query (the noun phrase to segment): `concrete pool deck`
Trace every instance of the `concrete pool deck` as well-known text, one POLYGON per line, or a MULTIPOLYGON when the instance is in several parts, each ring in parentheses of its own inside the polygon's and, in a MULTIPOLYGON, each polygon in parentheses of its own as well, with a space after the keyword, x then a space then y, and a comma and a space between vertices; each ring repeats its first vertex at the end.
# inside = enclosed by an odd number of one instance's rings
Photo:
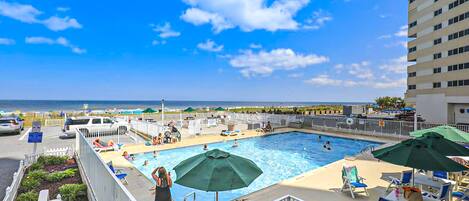
MULTIPOLYGON (((307 201, 324 200, 353 200, 349 193, 341 193, 340 189, 342 185, 341 174, 341 169, 344 164, 355 165, 358 167, 359 173, 362 177, 366 178, 365 183, 369 184, 369 196, 358 195, 355 200, 377 200, 378 197, 383 195, 388 183, 382 179, 383 175, 390 174, 395 175, 408 168, 387 163, 367 160, 347 160, 343 159, 338 161, 305 173, 296 177, 281 182, 244 196, 239 199, 248 201, 252 200, 267 201, 271 201, 289 194, 307 201)), ((126 186, 129 191, 134 195, 137 200, 152 200, 155 196, 148 190, 153 186, 152 182, 133 166, 129 161, 125 160, 122 156, 123 150, 131 154, 147 152, 177 148, 196 145, 201 145, 207 143, 212 143, 227 140, 239 139, 262 136, 264 134, 253 131, 243 131, 244 135, 223 137, 219 135, 211 135, 199 136, 185 139, 181 142, 156 146, 145 146, 144 144, 124 146, 121 150, 117 151, 101 153, 101 155, 106 162, 112 161, 115 167, 123 168, 129 174, 127 178, 129 182, 126 186)), ((396 143, 398 139, 375 137, 370 136, 323 132, 307 129, 296 129, 287 128, 283 129, 277 129, 275 133, 279 133, 291 131, 296 131, 356 139, 374 141, 384 143, 396 143)))

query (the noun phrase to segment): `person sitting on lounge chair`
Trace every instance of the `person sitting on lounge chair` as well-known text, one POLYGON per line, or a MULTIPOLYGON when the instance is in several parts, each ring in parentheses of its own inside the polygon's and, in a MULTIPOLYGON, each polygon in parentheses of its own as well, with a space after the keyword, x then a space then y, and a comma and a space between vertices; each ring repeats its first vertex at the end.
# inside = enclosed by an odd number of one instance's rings
POLYGON ((152 139, 152 145, 154 145, 154 146, 159 144, 159 141, 157 136, 153 136, 152 139))
POLYGON ((265 133, 270 132, 272 132, 273 131, 270 121, 268 121, 267 124, 263 130, 265 133))
POLYGON ((114 146, 114 142, 111 140, 106 143, 102 141, 98 138, 96 138, 93 142, 92 144, 96 147, 99 148, 105 148, 112 147, 114 146))

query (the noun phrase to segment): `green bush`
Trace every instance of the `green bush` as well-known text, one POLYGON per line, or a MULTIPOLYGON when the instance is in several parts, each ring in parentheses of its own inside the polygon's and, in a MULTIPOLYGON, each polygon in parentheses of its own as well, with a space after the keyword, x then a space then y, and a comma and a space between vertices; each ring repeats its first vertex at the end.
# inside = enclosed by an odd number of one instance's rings
POLYGON ((28 192, 20 194, 17 196, 16 201, 36 201, 38 200, 38 196, 39 196, 37 192, 33 191, 28 191, 28 192))
POLYGON ((23 179, 21 183, 20 190, 23 192, 27 192, 33 190, 35 190, 40 184, 40 180, 30 177, 27 176, 27 177, 23 179))
POLYGON ((41 181, 45 179, 48 173, 43 170, 33 170, 35 171, 30 171, 27 175, 27 177, 29 177, 39 181, 41 181))
POLYGON ((40 156, 37 161, 37 162, 42 164, 45 165, 58 165, 65 164, 67 159, 68 159, 68 156, 40 156))
POLYGON ((84 200, 85 197, 86 199, 87 189, 87 188, 85 184, 65 184, 60 187, 59 188, 59 192, 63 201, 75 201, 84 200))
POLYGON ((47 175, 45 179, 50 182, 56 182, 60 181, 65 178, 69 178, 74 176, 76 174, 77 170, 76 168, 71 168, 64 171, 54 172, 47 175))
POLYGON ((30 171, 41 170, 45 167, 44 166, 42 163, 36 162, 37 163, 33 163, 29 168, 30 171))

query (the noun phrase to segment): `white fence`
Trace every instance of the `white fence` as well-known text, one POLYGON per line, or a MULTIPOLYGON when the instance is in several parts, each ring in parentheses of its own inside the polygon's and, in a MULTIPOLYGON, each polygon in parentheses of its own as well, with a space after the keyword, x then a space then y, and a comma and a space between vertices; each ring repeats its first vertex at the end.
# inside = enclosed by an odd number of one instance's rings
POLYGON ((283 126, 287 126, 291 123, 296 123, 305 121, 304 120, 304 116, 300 115, 285 115, 258 113, 260 114, 254 114, 234 113, 230 113, 227 117, 229 121, 232 121, 236 123, 246 123, 250 124, 255 123, 265 123, 269 122, 274 125, 283 126))
POLYGON ((25 154, 25 156, 24 163, 26 167, 36 162, 38 158, 42 155, 51 156, 73 156, 73 148, 71 147, 63 147, 61 148, 56 148, 44 150, 35 154, 25 154))
POLYGON ((21 179, 23 178, 24 174, 25 167, 23 160, 21 160, 19 164, 19 166, 18 170, 14 173, 13 178, 12 184, 6 188, 6 192, 3 201, 12 201, 15 199, 18 189, 20 185, 21 179))
POLYGON ((76 145, 76 149, 77 159, 78 163, 84 174, 83 177, 84 177, 93 197, 98 201, 105 201, 109 200, 118 201, 137 201, 124 186, 111 170, 110 170, 108 166, 92 147, 91 145, 81 132, 77 130, 76 145))

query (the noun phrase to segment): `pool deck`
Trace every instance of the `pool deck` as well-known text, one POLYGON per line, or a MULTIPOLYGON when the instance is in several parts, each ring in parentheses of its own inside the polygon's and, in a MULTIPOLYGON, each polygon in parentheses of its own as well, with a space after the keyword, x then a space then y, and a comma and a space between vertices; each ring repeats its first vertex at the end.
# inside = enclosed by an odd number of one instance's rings
MULTIPOLYGON (((342 185, 341 174, 341 169, 344 164, 355 165, 358 167, 359 173, 362 177, 366 178, 365 182, 369 187, 369 196, 358 195, 355 200, 377 200, 378 197, 383 195, 388 183, 382 179, 384 175, 393 175, 398 176, 400 172, 408 168, 387 163, 368 160, 347 160, 343 159, 330 164, 305 173, 296 177, 281 182, 242 197, 238 200, 255 201, 271 201, 286 195, 291 195, 303 199, 304 201, 329 200, 333 201, 338 200, 353 200, 349 193, 341 193, 340 189, 342 185)), ((163 150, 196 145, 202 145, 206 143, 212 143, 227 140, 239 139, 262 136, 264 134, 253 131, 244 131, 243 135, 226 137, 218 135, 207 135, 194 137, 185 139, 181 142, 156 146, 145 146, 144 144, 124 146, 121 150, 117 151, 101 153, 101 155, 106 162, 112 161, 115 167, 123 168, 128 174, 127 180, 130 183, 125 185, 130 192, 134 195, 137 200, 153 200, 154 196, 149 190, 153 185, 149 179, 147 178, 130 163, 121 156, 124 150, 131 154, 135 153, 150 152, 157 150, 163 150)), ((368 136, 315 131, 308 129, 300 129, 286 128, 284 129, 277 129, 275 133, 293 131, 297 131, 357 139, 381 142, 382 143, 395 143, 398 139, 375 137, 368 136)))

